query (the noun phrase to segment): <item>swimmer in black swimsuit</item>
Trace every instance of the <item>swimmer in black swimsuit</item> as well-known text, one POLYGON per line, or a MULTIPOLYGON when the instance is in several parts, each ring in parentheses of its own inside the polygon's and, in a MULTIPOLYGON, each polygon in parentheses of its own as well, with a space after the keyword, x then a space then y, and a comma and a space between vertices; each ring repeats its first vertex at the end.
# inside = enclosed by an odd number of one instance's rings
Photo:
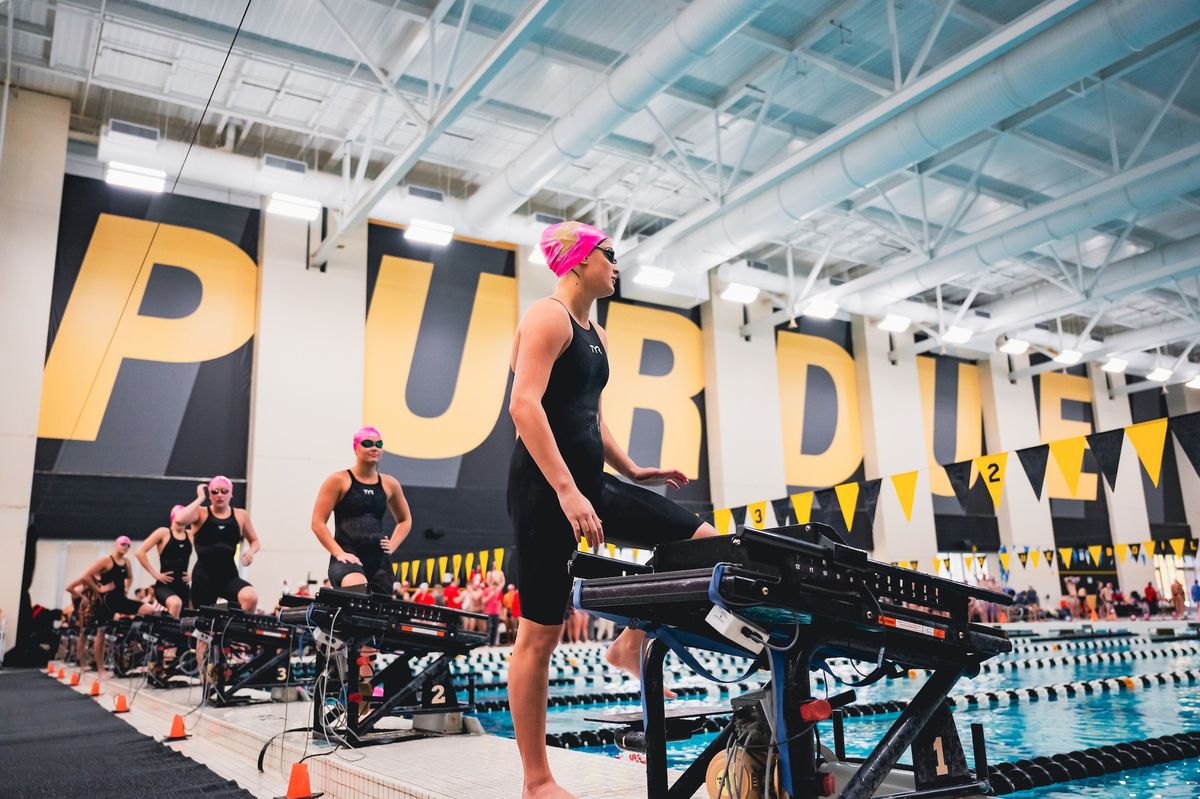
MULTIPOLYGON (((241 543, 240 560, 241 566, 249 566, 261 545, 249 515, 244 509, 231 507, 232 482, 224 476, 216 476, 207 484, 210 508, 202 508, 197 501, 179 511, 173 522, 193 527, 192 537, 197 561, 191 575, 191 599, 194 607, 214 605, 220 597, 226 599, 232 607, 239 607, 248 614, 256 611, 258 598, 254 587, 239 575, 235 552, 241 543)), ((205 486, 198 486, 199 493, 205 486)))
MULTIPOLYGON (((127 536, 122 535, 116 539, 113 553, 99 560, 86 571, 81 578, 89 590, 88 613, 81 615, 81 639, 86 638, 85 629, 88 622, 94 621, 98 626, 93 646, 94 666, 101 679, 108 677, 103 667, 105 638, 103 628, 116 614, 133 615, 146 615, 154 612, 154 608, 148 604, 142 603, 126 596, 132 582, 127 557, 132 542, 127 536)), ((85 669, 85 657, 80 657, 80 668, 85 669)))
MULTIPOLYGON (((512 366, 514 373, 510 410, 519 437, 511 460, 508 487, 508 507, 516 535, 522 618, 510 665, 509 685, 511 713, 524 769, 523 799, 558 799, 571 796, 553 780, 544 747, 549 658, 560 638, 571 584, 567 562, 582 537, 595 549, 608 540, 647 548, 666 541, 714 535, 717 530, 663 496, 604 473, 605 463, 635 484, 681 486, 688 478, 679 470, 638 467, 614 439, 601 418, 600 395, 609 377, 606 332, 588 319, 594 300, 614 294, 618 272, 613 248, 604 231, 575 221, 547 227, 540 244, 549 266, 560 279, 553 295, 533 305, 522 319, 513 345, 512 366)), ((609 663, 638 676, 643 633, 626 629, 606 654, 609 663)))
POLYGON ((342 588, 365 586, 368 592, 391 596, 394 580, 389 557, 406 538, 412 526, 410 510, 399 481, 378 471, 383 446, 382 435, 374 427, 364 427, 356 433, 353 440, 356 462, 352 468, 333 473, 322 484, 312 513, 312 529, 321 544, 330 554, 329 579, 333 587, 342 588), (396 523, 389 534, 385 532, 384 515, 389 510, 396 523), (335 532, 331 534, 327 522, 334 513, 335 532))
POLYGON ((190 601, 190 576, 188 568, 193 549, 190 527, 181 523, 179 519, 183 511, 195 512, 206 497, 204 486, 197 486, 197 498, 188 506, 176 505, 169 514, 169 526, 157 528, 136 551, 135 555, 144 568, 155 578, 154 595, 157 601, 165 607, 170 615, 179 618, 183 608, 188 606, 190 601), (159 556, 159 566, 157 570, 151 566, 147 555, 151 549, 156 549, 159 556))

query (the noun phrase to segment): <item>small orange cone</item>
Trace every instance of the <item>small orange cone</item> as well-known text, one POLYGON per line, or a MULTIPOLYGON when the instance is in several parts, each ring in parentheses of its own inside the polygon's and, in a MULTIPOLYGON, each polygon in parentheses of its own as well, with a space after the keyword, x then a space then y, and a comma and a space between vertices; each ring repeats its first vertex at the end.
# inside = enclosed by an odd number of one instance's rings
POLYGON ((89 692, 89 696, 99 696, 101 692, 100 684, 98 679, 94 679, 89 692))
POLYGON ((186 739, 191 737, 185 730, 183 719, 181 715, 175 714, 173 719, 171 728, 169 734, 161 741, 174 741, 186 739))
POLYGON ((114 713, 125 713, 130 711, 127 702, 127 697, 123 694, 119 694, 116 696, 114 713))
POLYGON ((53 664, 49 663, 47 667, 47 672, 46 670, 47 675, 54 676, 55 670, 53 664))
POLYGON ((72 673, 69 685, 73 687, 80 685, 80 673, 76 672, 77 673, 72 673))
POLYGON ((60 666, 57 672, 57 679, 65 679, 65 672, 64 668, 60 666))
POLYGON ((321 792, 313 793, 311 789, 307 765, 303 763, 296 763, 292 765, 286 797, 278 797, 274 799, 313 799, 325 795, 321 792))

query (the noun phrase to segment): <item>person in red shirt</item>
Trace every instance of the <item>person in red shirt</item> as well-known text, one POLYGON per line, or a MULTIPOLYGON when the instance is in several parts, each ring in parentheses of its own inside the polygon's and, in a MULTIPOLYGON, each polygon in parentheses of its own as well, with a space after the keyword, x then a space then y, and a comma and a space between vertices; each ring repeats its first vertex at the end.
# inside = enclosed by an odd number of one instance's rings
POLYGON ((1153 615, 1157 612, 1159 596, 1157 590, 1151 582, 1148 582, 1144 592, 1144 597, 1148 606, 1148 617, 1153 615))
POLYGON ((455 577, 446 584, 444 588, 444 595, 446 606, 453 609, 462 610, 462 605, 461 592, 458 579, 455 577))
POLYGON ((430 605, 435 605, 436 601, 432 593, 430 592, 428 583, 421 583, 417 591, 411 600, 417 604, 430 605))

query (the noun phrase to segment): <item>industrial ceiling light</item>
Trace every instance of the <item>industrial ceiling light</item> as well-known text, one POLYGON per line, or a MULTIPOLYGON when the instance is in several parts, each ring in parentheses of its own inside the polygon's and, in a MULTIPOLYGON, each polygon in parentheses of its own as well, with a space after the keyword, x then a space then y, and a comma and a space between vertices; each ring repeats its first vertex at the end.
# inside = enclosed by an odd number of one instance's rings
POLYGON ((1147 380, 1160 383, 1165 382, 1171 378, 1173 374, 1173 370, 1163 367, 1157 367, 1145 376, 1147 380))
POLYGON ((801 313, 805 316, 818 319, 831 319, 838 313, 839 307, 836 302, 829 300, 815 300, 807 305, 801 313))
POLYGON ((413 218, 404 234, 406 239, 425 243, 437 246, 445 246, 452 240, 455 229, 451 226, 417 218, 413 218))
POLYGON ((1106 372, 1115 374, 1119 374, 1124 372, 1128 365, 1128 360, 1117 357, 1110 357, 1101 368, 1106 372))
POLYGON ((653 288, 665 288, 671 285, 675 277, 675 272, 669 269, 645 265, 641 265, 632 277, 633 282, 640 285, 653 288))
POLYGON ((320 202, 301 197, 276 192, 271 194, 267 207, 267 213, 298 219, 309 222, 315 221, 320 215, 322 206, 320 202))
POLYGON ((1194 376, 1184 384, 1186 387, 1194 389, 1200 389, 1200 372, 1194 376))
POLYGON ((973 338, 974 332, 967 328, 959 326, 952 326, 943 333, 942 338, 944 342, 955 344, 965 344, 973 338))
POLYGON ((1030 342, 1017 338, 1008 338, 1005 342, 999 349, 1000 352, 1011 355, 1018 355, 1026 353, 1030 346, 1030 342))
POLYGON ((105 175, 105 180, 107 184, 154 193, 161 193, 165 190, 166 172, 160 169, 150 168, 121 162, 113 161, 108 163, 105 175))
POLYGON ((1065 349, 1054 356, 1053 360, 1058 363, 1066 365, 1073 365, 1079 362, 1082 357, 1082 352, 1071 349, 1065 349))
POLYGON ((897 314, 892 314, 888 313, 877 325, 879 329, 889 332, 896 333, 903 333, 908 329, 912 321, 909 317, 897 314))
POLYGON ((755 301, 759 294, 759 288, 745 284, 734 282, 730 282, 720 296, 724 300, 745 304, 749 304, 755 301))
POLYGON ((544 254, 538 246, 531 249, 528 259, 528 262, 536 265, 540 265, 544 266, 548 264, 544 254))

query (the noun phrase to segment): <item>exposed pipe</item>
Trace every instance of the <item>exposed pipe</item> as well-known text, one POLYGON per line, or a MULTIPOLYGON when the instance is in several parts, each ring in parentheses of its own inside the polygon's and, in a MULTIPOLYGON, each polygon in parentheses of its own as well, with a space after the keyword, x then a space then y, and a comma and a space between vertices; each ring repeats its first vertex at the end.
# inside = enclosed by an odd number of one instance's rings
POLYGON ((621 63, 608 77, 604 86, 581 97, 577 105, 554 123, 537 141, 479 189, 466 203, 466 219, 473 228, 486 228, 493 218, 508 214, 531 197, 569 163, 584 156, 602 138, 644 107, 692 64, 707 55, 770 4, 770 0, 696 0, 633 55, 621 63))
MULTIPOLYGON (((1200 322, 1193 320, 1174 320, 1146 328, 1130 331, 1113 336, 1103 341, 1090 340, 1080 345, 1082 356, 1078 363, 1087 363, 1106 357, 1110 354, 1135 353, 1153 347, 1182 340, 1189 340, 1200 335, 1200 322)), ((1050 361, 1012 371, 1010 375, 1013 379, 1063 369, 1067 365, 1050 361)), ((1043 330, 1036 335, 1030 330, 1021 334, 1030 340, 1045 339, 1043 330)), ((1061 345, 1055 336, 1054 342, 1047 345, 1057 350, 1061 345)))
POLYGON ((0 101, 0 166, 2 166, 6 132, 9 97, 11 88, 12 48, 14 29, 15 4, 11 4, 6 18, 6 64, 3 97, 0 101))
MULTIPOLYGON (((1149 3, 1126 0, 1101 0, 1005 53, 987 66, 933 94, 798 171, 782 173, 774 183, 756 183, 757 194, 717 213, 674 243, 669 256, 656 262, 680 269, 708 269, 772 238, 784 238, 792 225, 816 211, 840 201, 876 181, 931 156, 1078 81, 1200 19, 1200 4, 1189 0, 1159 0, 1149 3)), ((671 237, 669 228, 657 236, 659 250, 671 237)))

